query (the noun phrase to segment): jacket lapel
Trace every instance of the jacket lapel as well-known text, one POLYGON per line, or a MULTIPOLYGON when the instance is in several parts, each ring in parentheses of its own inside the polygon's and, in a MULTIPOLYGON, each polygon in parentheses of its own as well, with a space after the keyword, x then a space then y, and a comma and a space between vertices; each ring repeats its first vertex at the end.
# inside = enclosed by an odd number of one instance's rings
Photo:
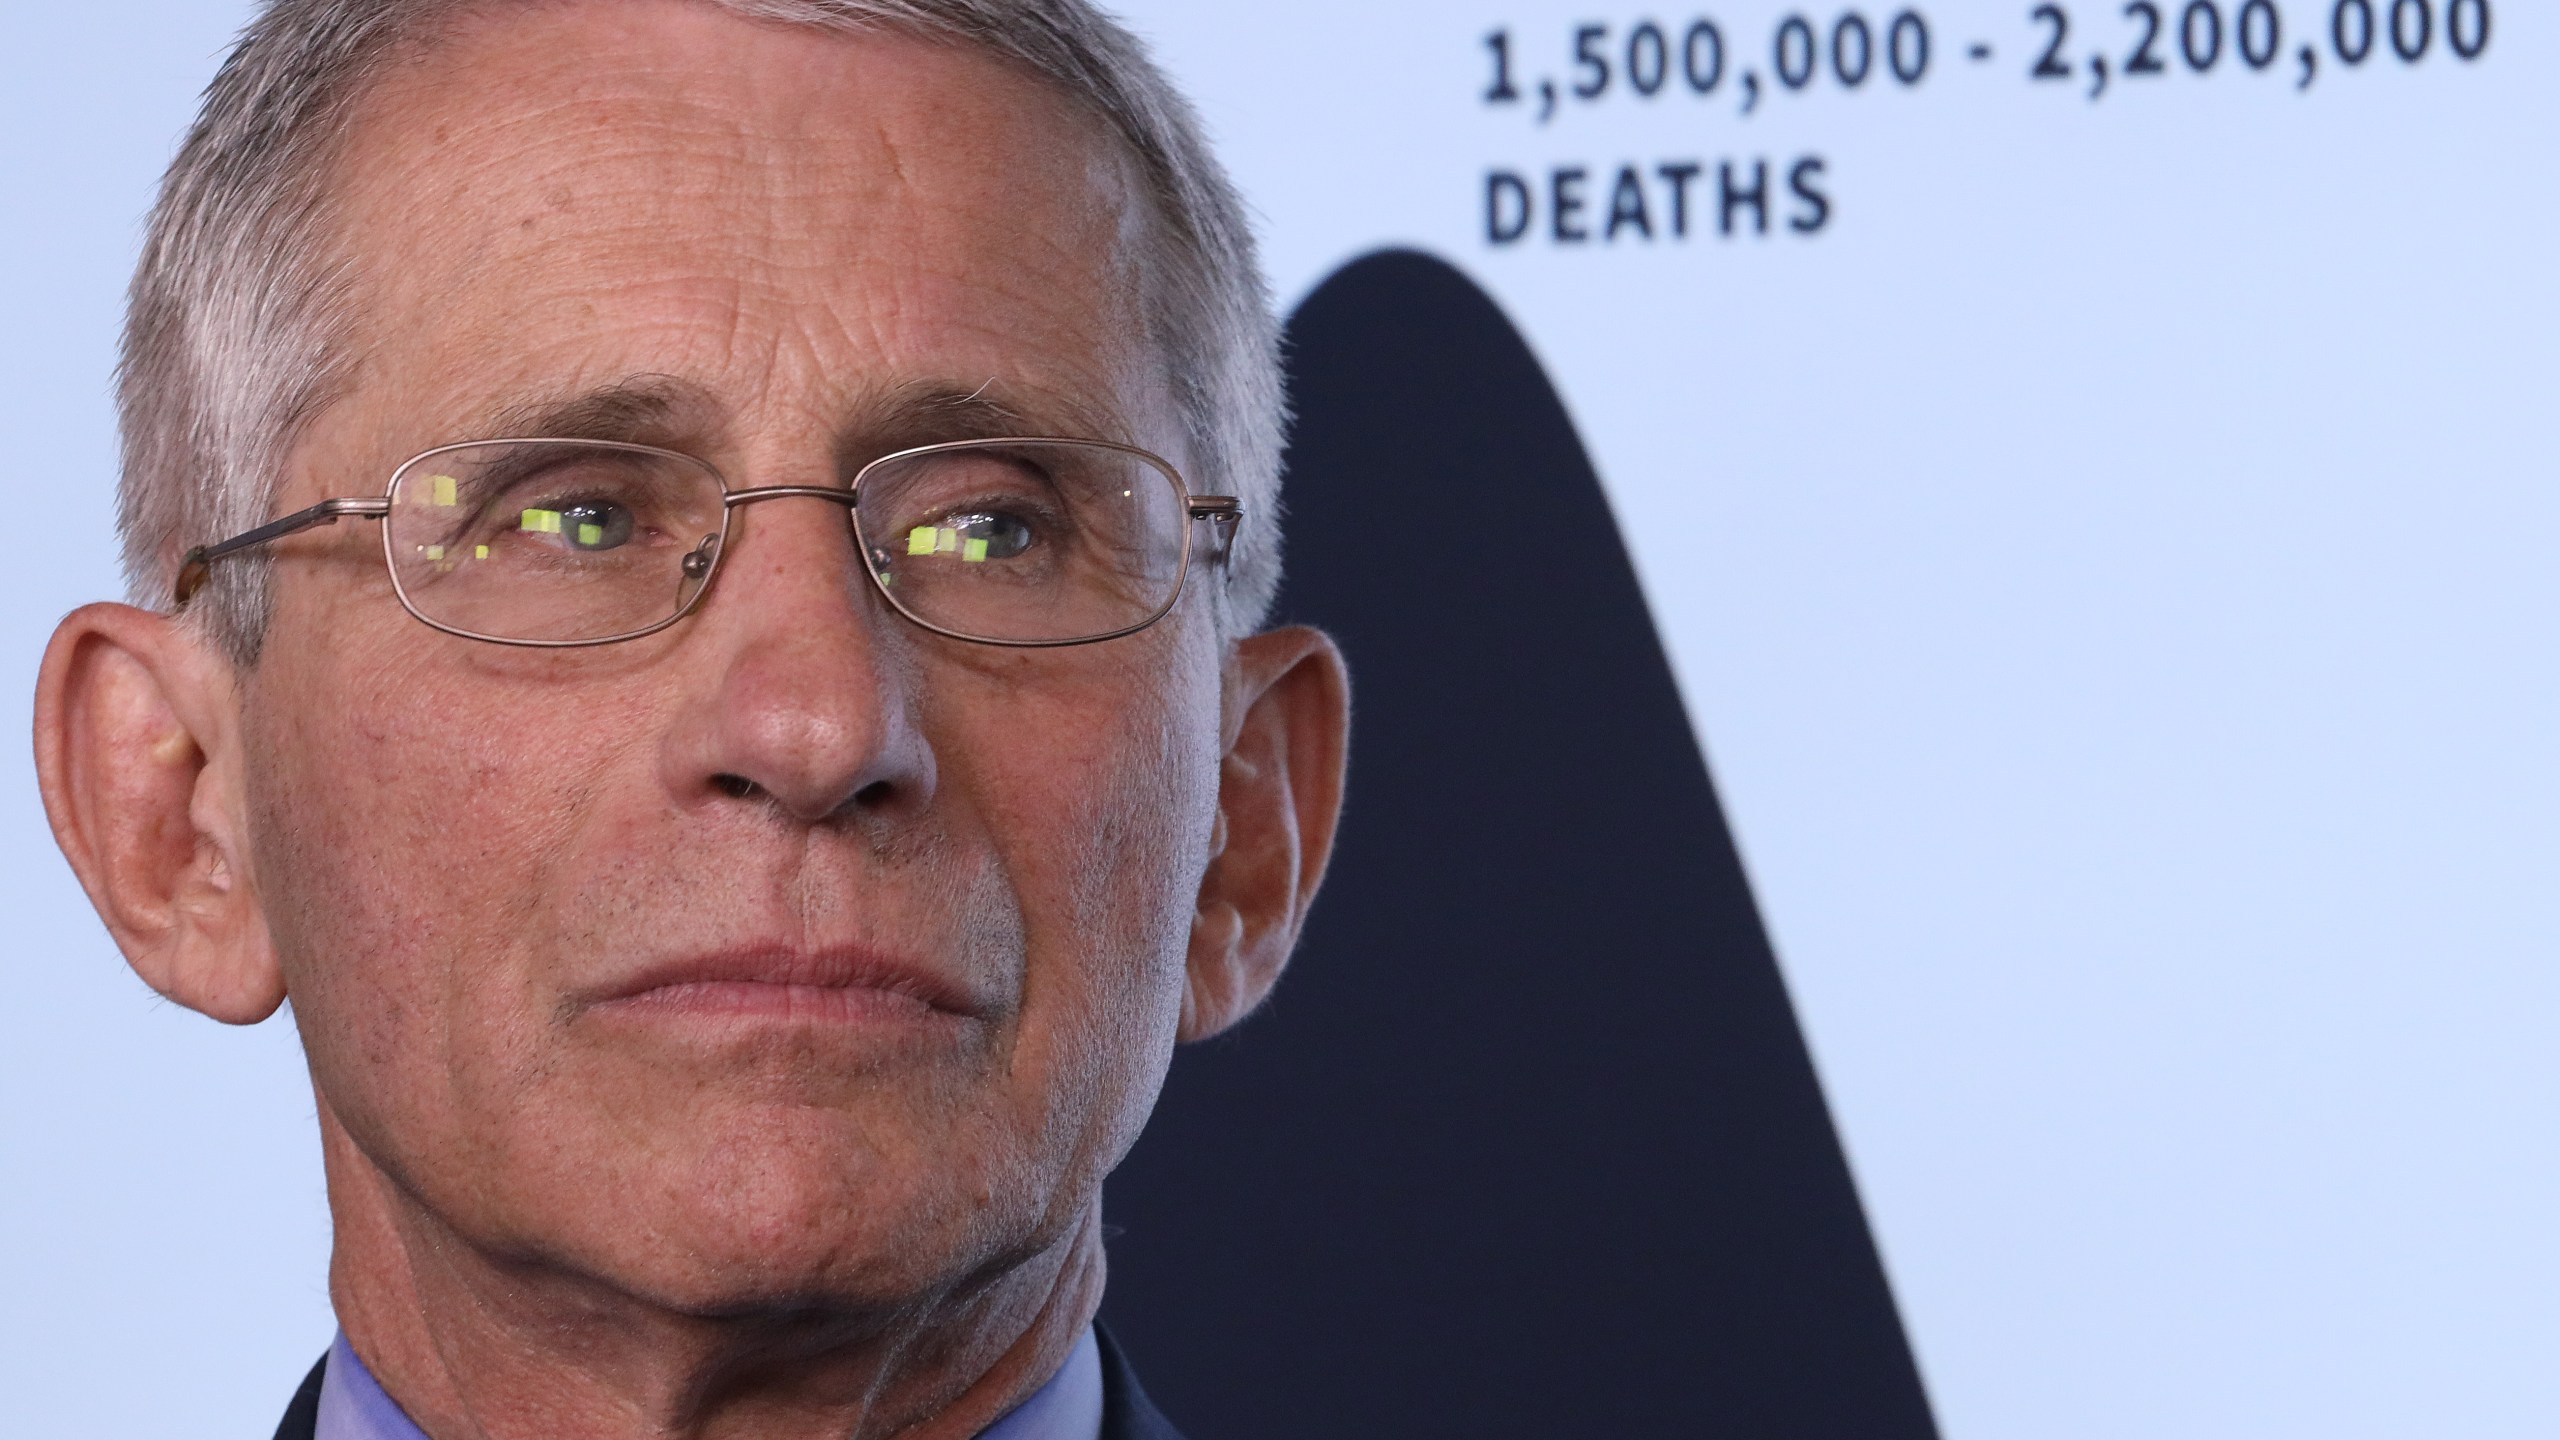
POLYGON ((291 1400, 275 1435, 275 1440, 315 1440, 317 1412, 326 1364, 326 1355, 312 1368, 291 1400))
POLYGON ((1101 1355, 1104 1377, 1104 1416, 1099 1440, 1183 1440, 1182 1436, 1151 1402, 1109 1330, 1096 1322, 1095 1331, 1101 1355))

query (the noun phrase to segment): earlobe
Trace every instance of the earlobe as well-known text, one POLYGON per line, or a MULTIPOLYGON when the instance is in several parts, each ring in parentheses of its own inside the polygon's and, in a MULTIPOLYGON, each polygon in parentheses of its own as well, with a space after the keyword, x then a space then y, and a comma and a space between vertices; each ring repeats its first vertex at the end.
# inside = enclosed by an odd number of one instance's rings
POLYGON ((130 964, 156 992, 219 1020, 240 1025, 262 1020, 282 1003, 285 989, 248 871, 240 798, 236 697, 229 665, 166 617, 120 605, 88 605, 65 619, 48 648, 39 679, 34 726, 40 787, 57 841, 130 964))
POLYGON ((1193 925, 1179 1036, 1187 1042, 1219 1034, 1250 1014, 1274 988, 1297 941, 1330 855, 1343 794, 1349 723, 1348 676, 1340 652, 1328 637, 1312 629, 1290 626, 1241 641, 1230 662, 1219 819, 1193 925))

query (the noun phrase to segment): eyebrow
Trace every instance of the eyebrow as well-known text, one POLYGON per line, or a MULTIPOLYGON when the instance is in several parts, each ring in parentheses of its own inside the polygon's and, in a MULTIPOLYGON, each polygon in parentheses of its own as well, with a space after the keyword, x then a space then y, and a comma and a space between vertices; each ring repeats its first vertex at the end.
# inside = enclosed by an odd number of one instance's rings
POLYGON ((942 440, 1032 435, 1124 441, 1125 424, 1112 408, 1084 403, 1073 396, 1045 395, 1030 407, 992 393, 997 383, 992 379, 968 389, 938 382, 907 382, 855 408, 854 422, 846 427, 842 443, 849 450, 883 450, 942 440))
POLYGON ((535 399, 503 408, 493 418, 494 434, 503 437, 540 437, 658 443, 687 438, 711 427, 724 410, 705 388, 667 375, 634 375, 564 398, 535 399))
MULTIPOLYGON (((1004 397, 993 378, 969 388, 942 381, 908 381, 854 400, 837 426, 833 445, 837 462, 849 471, 884 453, 941 441, 1033 435, 1129 442, 1125 422, 1113 407, 1091 403, 1075 396, 1049 393, 1026 405, 1004 397)), ((732 412, 707 387, 672 376, 640 373, 564 397, 540 397, 501 408, 492 415, 486 433, 495 438, 555 438, 656 444, 675 448, 712 443, 732 412)))

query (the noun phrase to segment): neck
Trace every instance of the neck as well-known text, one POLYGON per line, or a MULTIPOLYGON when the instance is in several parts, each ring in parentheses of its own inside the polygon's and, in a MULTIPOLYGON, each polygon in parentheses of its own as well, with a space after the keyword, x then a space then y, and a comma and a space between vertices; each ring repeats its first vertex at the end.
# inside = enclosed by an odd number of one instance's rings
POLYGON ((384 1388, 434 1440, 724 1440, 732 1436, 779 1440, 968 1440, 1020 1403, 1057 1372, 1098 1310, 1105 1275, 1097 1201, 1055 1243, 992 1277, 970 1277, 890 1310, 830 1306, 819 1300, 708 1315, 681 1313, 542 1261, 490 1255, 436 1220, 365 1156, 323 1106, 320 1111, 335 1233, 331 1296, 347 1338, 384 1388))

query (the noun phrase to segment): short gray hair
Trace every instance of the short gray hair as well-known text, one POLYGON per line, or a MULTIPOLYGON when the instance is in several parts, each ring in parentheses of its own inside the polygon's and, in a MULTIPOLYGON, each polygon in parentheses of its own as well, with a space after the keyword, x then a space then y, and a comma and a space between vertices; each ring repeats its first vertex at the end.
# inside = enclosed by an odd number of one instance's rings
MULTIPOLYGON (((265 522, 285 457, 304 424, 331 401, 344 377, 335 337, 350 292, 348 259, 331 252, 330 189, 336 151, 378 63, 460 15, 542 0, 268 0, 209 86, 202 111, 166 175, 132 289, 119 383, 124 455, 118 514, 128 583, 136 604, 165 607, 184 551, 265 522)), ((889 29, 979 47, 1044 77, 1109 125, 1135 160, 1153 212, 1147 322, 1177 405, 1197 490, 1237 494, 1247 509, 1220 615, 1226 634, 1246 633, 1263 623, 1279 584, 1280 452, 1286 423, 1275 321, 1244 205, 1209 147, 1196 113, 1130 32, 1087 0, 700 0, 748 18, 846 31, 889 29)), ((223 564, 190 608, 235 661, 254 662, 268 613, 268 564, 253 550, 223 564)))

